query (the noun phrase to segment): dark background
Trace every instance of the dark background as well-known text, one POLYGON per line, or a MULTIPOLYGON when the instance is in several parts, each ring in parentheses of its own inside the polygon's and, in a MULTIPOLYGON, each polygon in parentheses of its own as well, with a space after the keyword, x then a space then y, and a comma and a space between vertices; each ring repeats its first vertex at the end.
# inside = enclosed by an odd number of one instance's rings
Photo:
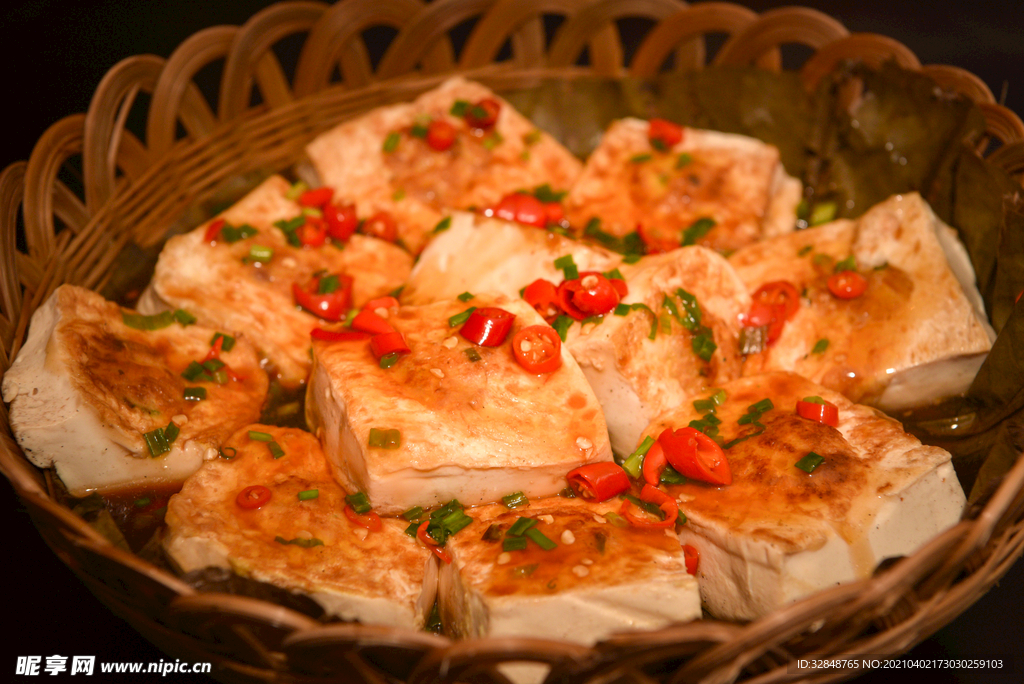
MULTIPOLYGON (((6 7, 0 20, 0 60, 5 104, 0 139, 0 168, 28 157, 34 144, 46 128, 64 116, 86 111, 92 93, 106 71, 124 57, 146 53, 167 57, 188 36, 206 26, 241 23, 270 2, 255 0, 188 2, 181 0, 102 1, 38 0, 6 7)), ((166 657, 100 604, 42 542, 5 479, 0 485, 0 514, 10 553, 0 570, 6 588, 4 606, 9 629, 0 651, 0 678, 10 681, 33 681, 13 675, 18 655, 96 655, 98 661, 158 661, 166 657)), ((836 16, 851 32, 885 33, 913 49, 923 64, 944 63, 966 68, 984 79, 998 99, 1018 113, 1024 112, 1024 9, 1019 2, 977 1, 952 6, 923 0, 753 2, 740 2, 758 12, 794 3, 812 7, 836 16)), ((1024 641, 1020 624, 1024 609, 1024 564, 1018 562, 1000 583, 967 612, 912 651, 906 658, 1003 658, 1013 671, 931 670, 924 673, 932 684, 1024 682, 1024 657, 1017 655, 1024 641)), ((201 676, 137 677, 113 674, 108 681, 208 681, 201 676)), ((899 681, 911 675, 905 671, 872 673, 856 681, 863 683, 899 681)), ((91 681, 104 681, 98 672, 91 681)))

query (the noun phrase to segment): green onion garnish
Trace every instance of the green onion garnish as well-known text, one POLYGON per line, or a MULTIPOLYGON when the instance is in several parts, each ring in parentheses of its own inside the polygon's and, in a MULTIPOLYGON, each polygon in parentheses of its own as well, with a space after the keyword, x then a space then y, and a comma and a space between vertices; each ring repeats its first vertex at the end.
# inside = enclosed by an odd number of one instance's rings
POLYGON ((504 533, 504 528, 499 524, 490 524, 480 539, 483 541, 493 543, 501 540, 504 533))
POLYGON ((234 347, 236 340, 233 336, 218 332, 213 335, 210 341, 210 347, 214 346, 219 338, 223 339, 221 346, 221 350, 225 352, 229 351, 234 347))
POLYGON ((714 400, 710 398, 706 399, 693 400, 693 406, 695 410, 703 413, 710 412, 714 412, 717 406, 714 400))
POLYGON ((465 115, 465 113, 469 106, 469 102, 462 100, 456 100, 453 104, 450 110, 450 113, 452 116, 461 117, 465 115))
POLYGON ((431 233, 437 234, 445 231, 450 228, 452 220, 452 216, 446 216, 437 223, 433 229, 431 233))
POLYGON ((694 353, 700 358, 705 361, 710 361, 717 348, 708 328, 701 329, 709 332, 702 332, 694 337, 692 341, 692 348, 694 353))
POLYGON ((401 442, 401 432, 397 429, 385 429, 371 428, 369 434, 368 445, 372 448, 395 449, 400 448, 401 442))
POLYGON ((361 515, 369 512, 372 508, 369 500, 365 492, 357 492, 357 493, 345 496, 345 500, 353 509, 356 513, 361 515))
POLYGON ((536 563, 523 565, 512 568, 512 575, 515 577, 529 577, 540 565, 536 563))
POLYGON ((548 551, 552 550, 557 547, 556 543, 544 535, 544 534, 534 527, 533 527, 525 531, 524 536, 532 540, 540 546, 543 550, 548 551))
POLYGON ((282 447, 275 441, 271 441, 267 443, 268 449, 274 459, 278 459, 286 455, 282 447))
POLYGON ((802 401, 809 403, 823 405, 827 402, 821 397, 816 395, 804 397, 802 401))
POLYGON ((541 202, 546 203, 559 202, 563 200, 567 193, 565 191, 557 192, 553 190, 549 184, 546 183, 533 189, 533 195, 541 202))
POLYGON ((198 401, 205 400, 207 396, 207 390, 203 387, 185 387, 183 393, 183 399, 190 401, 198 401))
POLYGON ((180 325, 185 326, 191 325, 196 323, 198 319, 194 315, 183 309, 176 309, 173 313, 174 318, 180 325))
POLYGON ((613 312, 615 316, 625 316, 632 310, 630 305, 619 303, 615 308, 613 312))
POLYGON ((397 148, 400 141, 400 134, 397 132, 390 132, 386 137, 383 143, 382 150, 386 153, 394 152, 397 148))
POLYGON ((855 257, 851 254, 850 256, 836 263, 834 267, 834 273, 837 273, 845 271, 855 271, 857 268, 855 257))
POLYGON ((635 164, 642 163, 649 161, 653 158, 651 154, 647 153, 642 153, 633 156, 629 158, 630 162, 635 164))
POLYGON ((415 123, 410 129, 410 135, 414 137, 421 138, 426 138, 428 131, 428 126, 421 123, 415 123))
POLYGON ((525 145, 530 146, 535 144, 541 140, 542 136, 541 131, 535 129, 522 136, 523 141, 525 145))
POLYGON ((495 130, 490 135, 483 139, 482 143, 484 148, 489 151, 492 150, 504 141, 504 140, 500 133, 495 130))
POLYGON ((567 254, 554 260, 554 266, 555 268, 563 271, 564 277, 567 280, 573 280, 579 278, 579 273, 578 268, 574 262, 572 254, 567 254))
POLYGON ((340 286, 340 280, 338 276, 334 274, 325 276, 321 277, 320 276, 317 287, 317 294, 331 294, 338 290, 340 286))
POLYGON ((235 458, 237 455, 237 449, 230 447, 222 447, 217 450, 221 458, 228 460, 235 458))
POLYGON ((800 257, 804 256, 812 251, 813 247, 812 245, 806 245, 799 250, 798 249, 797 256, 800 257))
POLYGON ((248 259, 252 261, 265 264, 270 262, 275 251, 270 247, 262 245, 254 244, 250 248, 248 259))
POLYGON ((150 316, 122 311, 122 319, 124 324, 131 328, 140 330, 151 331, 162 329, 167 327, 175 322, 175 315, 170 311, 166 311, 150 316))
POLYGON ((660 483, 674 485, 686 483, 686 478, 677 471, 670 465, 666 465, 665 469, 662 472, 660 479, 660 483))
POLYGON ((748 407, 749 412, 754 412, 763 413, 775 408, 773 402, 769 398, 765 398, 748 407))
POLYGON ((617 513, 612 512, 608 512, 603 514, 603 515, 609 523, 616 527, 623 528, 631 527, 629 521, 617 513))
POLYGON ((386 369, 392 367, 400 358, 401 354, 397 352, 392 352, 381 357, 379 361, 379 368, 386 369))
POLYGON ((230 224, 225 223, 219 231, 218 238, 228 244, 232 244, 241 240, 258 235, 258 231, 248 223, 237 227, 230 224))
POLYGON ((141 508, 147 506, 151 503, 151 499, 147 497, 143 497, 134 501, 134 506, 141 508))
POLYGON ((525 550, 527 545, 527 539, 524 537, 512 537, 506 536, 502 544, 502 551, 507 552, 525 550))
POLYGON ((809 452, 808 454, 798 461, 794 466, 810 474, 825 461, 823 457, 813 452, 809 452))
POLYGON ((248 436, 251 440, 255 441, 266 442, 270 442, 274 440, 273 436, 271 434, 264 432, 250 430, 248 432, 248 436))
POLYGON ((705 236, 709 231, 715 227, 716 223, 714 220, 708 217, 701 217, 683 231, 682 246, 694 245, 696 241, 705 236))
POLYGON ((408 521, 415 521, 419 520, 423 517, 424 511, 421 506, 416 506, 409 509, 401 514, 404 519, 408 521))
POLYGON ((559 315, 551 325, 558 334, 563 343, 566 341, 568 331, 574 321, 574 319, 567 315, 559 315))
POLYGON ((464 349, 464 353, 470 362, 475 362, 480 361, 482 357, 476 349, 472 347, 464 349))
POLYGON ((838 207, 836 203, 831 201, 817 203, 814 207, 810 214, 808 222, 810 226, 816 226, 833 220, 836 216, 838 207))
POLYGON ((464 324, 476 309, 476 307, 471 307, 460 313, 452 316, 448 320, 449 326, 452 327, 458 326, 464 324))
POLYGON ((453 512, 442 519, 440 525, 448 535, 453 535, 472 523, 473 519, 460 509, 453 512))
POLYGON ((637 449, 626 458, 622 464, 622 468, 633 478, 639 478, 641 471, 644 457, 653 445, 655 441, 651 436, 646 436, 637 449))
POLYGON ((516 537, 521 536, 529 529, 536 525, 537 521, 535 519, 524 517, 519 517, 508 530, 507 536, 516 537))
POLYGON ((502 497, 502 500, 505 506, 510 509, 528 505, 529 501, 528 497, 521 491, 516 492, 502 497))
POLYGON ((469 301, 469 300, 474 298, 473 294, 467 291, 462 293, 457 297, 460 301, 465 302, 469 301))
POLYGON ((318 489, 312 489, 308 490, 305 490, 298 493, 297 496, 300 501, 305 501, 314 499, 318 498, 319 494, 318 489))
POLYGON ((684 152, 679 154, 676 158, 675 169, 680 169, 688 165, 692 162, 692 156, 688 153, 684 152))
POLYGON ((275 542, 286 545, 296 545, 305 548, 309 548, 317 546, 323 546, 324 542, 316 537, 307 539, 299 538, 295 538, 288 540, 280 536, 275 536, 275 542))
POLYGON ((297 181, 291 185, 285 195, 286 198, 290 200, 296 200, 304 192, 310 188, 304 181, 297 181))

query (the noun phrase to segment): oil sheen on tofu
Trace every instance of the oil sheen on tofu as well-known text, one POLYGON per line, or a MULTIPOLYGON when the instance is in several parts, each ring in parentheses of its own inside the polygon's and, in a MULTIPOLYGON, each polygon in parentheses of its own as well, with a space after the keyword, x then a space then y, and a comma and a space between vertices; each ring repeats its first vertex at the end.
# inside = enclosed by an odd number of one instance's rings
POLYGON ((439 610, 445 627, 456 637, 521 636, 566 640, 590 645, 618 631, 661 628, 667 624, 701 618, 701 605, 696 579, 687 573, 681 544, 671 531, 620 527, 611 524, 603 514, 619 510, 618 498, 600 505, 576 499, 548 498, 511 510, 500 504, 472 509, 473 523, 448 540, 447 547, 454 561, 441 567, 439 579, 439 610), (535 528, 557 545, 546 551, 530 539, 525 549, 504 552, 502 538, 520 516, 535 519, 535 528))
MULTIPOLYGON (((753 620, 812 592, 847 581, 869 576, 881 559, 908 554, 959 520, 966 500, 945 450, 921 444, 895 421, 868 407, 851 403, 841 395, 791 373, 775 372, 722 384, 727 400, 717 408, 721 437, 727 442, 742 436, 751 436, 725 451, 732 471, 732 485, 717 487, 694 481, 668 488, 689 520, 679 531, 680 540, 700 551, 698 578, 705 607, 716 617, 735 620, 753 620), (795 410, 797 401, 815 395, 838 406, 838 428, 798 416, 795 410), (739 424, 740 418, 765 398, 775 405, 753 423, 739 424), (795 465, 812 451, 824 460, 809 473, 795 465)), ((702 415, 689 402, 653 422, 646 434, 657 438, 665 428, 681 429, 702 415)))
POLYGON ((314 365, 306 398, 307 424, 321 439, 338 481, 348 488, 366 492, 377 511, 396 515, 414 506, 431 507, 456 499, 468 506, 497 501, 510 492, 523 491, 530 497, 552 496, 565 487, 564 475, 575 466, 612 459, 605 421, 598 402, 575 362, 563 346, 561 367, 550 373, 532 374, 519 365, 512 354, 511 339, 523 327, 545 324, 533 308, 523 301, 480 295, 464 303, 456 300, 420 306, 402 306, 387 320, 402 334, 411 351, 389 368, 380 368, 366 342, 313 342, 314 365), (497 347, 477 346, 462 337, 448 319, 472 307, 500 307, 516 316, 509 339, 497 347), (370 430, 397 430, 401 438, 397 448, 370 447, 370 430))
POLYGON ((174 322, 159 330, 140 330, 125 325, 124 314, 134 314, 81 287, 63 285, 33 314, 27 340, 3 379, 3 397, 10 405, 11 427, 27 457, 39 467, 53 467, 72 496, 181 482, 207 458, 214 457, 221 442, 240 426, 257 419, 267 394, 268 380, 251 345, 241 337, 221 358, 239 378, 218 382, 190 382, 181 375, 191 363, 206 358, 216 329, 174 322), (166 452, 154 456, 143 435, 173 424, 180 430, 166 452), (188 400, 185 387, 200 387, 205 399, 188 400))
POLYGON ((730 251, 766 237, 792 232, 795 222, 795 211, 801 195, 801 182, 785 174, 776 148, 750 137, 688 128, 684 129, 681 141, 666 150, 655 149, 648 139, 649 123, 632 117, 614 122, 603 135, 600 144, 588 158, 582 174, 566 198, 566 217, 573 226, 582 227, 593 218, 600 218, 602 230, 622 236, 641 228, 652 240, 679 243, 681 234, 699 219, 711 219, 716 225, 695 243, 721 251, 730 251))
POLYGON ((942 223, 917 193, 893 197, 869 210, 856 221, 841 220, 752 245, 737 251, 728 258, 752 293, 765 284, 786 279, 802 294, 798 311, 785 325, 778 339, 762 352, 748 356, 743 374, 752 375, 771 370, 790 370, 858 401, 890 411, 925 405, 967 390, 995 337, 988 324, 965 251, 950 227, 942 223), (868 284, 862 296, 843 300, 830 293, 827 283, 837 264, 851 257, 868 284), (813 352, 818 341, 827 340, 827 350, 813 352))
POLYGON ((167 553, 183 573, 214 565, 231 569, 240 575, 306 594, 319 603, 329 615, 348 620, 413 629, 422 628, 434 602, 437 566, 428 550, 404 533, 405 521, 381 519, 382 527, 371 532, 343 515, 346 492, 332 479, 322 449, 313 435, 298 429, 252 424, 234 434, 224 448, 230 459, 219 458, 206 463, 169 502, 166 518, 168 530, 164 543, 167 553), (260 507, 242 508, 236 500, 243 490, 254 485, 268 488, 270 497, 260 507), (276 458, 266 442, 249 436, 269 436, 284 454, 276 458))
POLYGON ((357 205, 361 219, 386 210, 399 221, 399 236, 414 254, 422 250, 433 229, 449 210, 492 206, 508 193, 548 184, 556 190, 568 190, 583 166, 572 154, 485 86, 455 77, 411 102, 377 108, 366 115, 343 123, 315 139, 305 149, 321 181, 357 205), (472 106, 484 99, 494 100, 500 108, 496 122, 485 129, 471 127, 451 110, 458 101, 472 106), (449 149, 433 150, 426 140, 410 133, 415 123, 442 120, 455 128, 455 140, 449 149))
POLYGON ((412 257, 402 248, 377 238, 355 234, 341 247, 329 243, 316 248, 291 246, 284 232, 273 224, 300 216, 303 207, 286 196, 291 185, 281 176, 272 176, 219 216, 233 226, 250 225, 256 232, 253 236, 229 243, 222 239, 213 244, 204 240, 209 221, 186 234, 170 238, 161 254, 149 289, 140 308, 150 314, 166 306, 186 308, 203 322, 235 334, 245 334, 265 357, 284 385, 296 386, 305 381, 309 371, 309 332, 322 323, 318 317, 296 306, 293 283, 305 288, 318 271, 352 276, 352 304, 357 307, 371 299, 384 295, 403 284, 411 269, 412 257), (271 249, 273 255, 264 262, 248 258, 254 245, 271 249))

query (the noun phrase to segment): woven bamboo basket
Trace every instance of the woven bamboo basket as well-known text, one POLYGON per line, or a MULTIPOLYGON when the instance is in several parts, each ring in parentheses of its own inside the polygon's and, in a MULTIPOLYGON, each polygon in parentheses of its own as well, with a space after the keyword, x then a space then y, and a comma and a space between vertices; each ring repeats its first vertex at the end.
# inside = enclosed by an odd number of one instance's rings
MULTIPOLYGON (((39 140, 28 162, 10 165, 0 176, 0 370, 5 371, 23 342, 31 313, 62 282, 99 289, 110 281, 118 253, 131 243, 147 248, 232 179, 288 168, 302 157, 304 144, 341 120, 379 104, 412 98, 458 70, 500 91, 531 84, 539 77, 654 75, 673 53, 675 69, 700 69, 705 65, 704 34, 728 35, 713 62, 781 69, 780 45, 802 43, 814 52, 799 73, 809 88, 842 60, 853 58, 876 66, 889 58, 977 101, 996 145, 989 161, 1018 177, 1024 170, 1024 123, 1000 105, 980 79, 952 66, 923 66, 907 47, 881 35, 851 34, 837 21, 812 9, 786 8, 758 14, 737 5, 707 2, 688 6, 676 0, 437 0, 343 0, 334 5, 298 0, 272 5, 241 26, 209 27, 186 40, 167 60, 143 55, 119 62, 100 83, 88 112, 56 122, 39 140), (652 24, 627 62, 615 19, 639 16, 652 24), (294 76, 289 81, 272 48, 280 39, 298 34, 305 38, 294 76), (362 32, 382 24, 398 31, 373 69, 362 32), (207 104, 193 78, 214 62, 223 65, 215 111, 207 104), (128 113, 140 92, 149 94, 144 142, 127 129, 128 113), (477 22, 457 55, 450 30, 474 18, 477 22), (566 17, 552 39, 546 41, 542 14, 566 17), (74 190, 64 182, 65 169, 80 164, 82 187, 74 190), (505 44, 512 56, 496 61, 505 44), (589 65, 576 65, 586 48, 589 65), (261 103, 251 104, 255 86, 261 103)), ((0 465, 49 546, 105 604, 166 653, 185 660, 213 662, 217 678, 234 682, 506 682, 495 666, 512 660, 550 664, 550 682, 714 682, 835 681, 858 673, 842 670, 792 671, 793 660, 807 654, 899 654, 909 649, 967 609, 1007 571, 1024 549, 1024 458, 1019 461, 984 507, 907 558, 869 579, 823 591, 748 625, 705 620, 611 639, 592 647, 527 638, 501 638, 454 641, 430 634, 359 624, 324 624, 278 605, 238 596, 197 592, 177 578, 115 547, 53 498, 47 475, 28 464, 11 435, 6 408, 1 404, 0 465)))

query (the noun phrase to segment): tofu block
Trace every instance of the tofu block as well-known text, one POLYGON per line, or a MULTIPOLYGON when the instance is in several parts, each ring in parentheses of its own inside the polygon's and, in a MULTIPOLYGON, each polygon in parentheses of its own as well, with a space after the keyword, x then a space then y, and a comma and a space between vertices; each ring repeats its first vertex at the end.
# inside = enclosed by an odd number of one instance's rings
MULTIPOLYGON (((866 406, 854 404, 841 395, 791 373, 775 372, 722 384, 727 400, 717 407, 720 435, 726 444, 740 437, 748 437, 725 451, 733 477, 730 486, 715 486, 692 480, 667 488, 689 521, 679 531, 680 541, 699 549, 698 579, 705 608, 717 618, 750 621, 818 590, 868 576, 884 558, 908 554, 959 521, 966 501, 946 450, 921 444, 895 421, 866 406), (838 428, 798 416, 795 404, 808 396, 818 396, 838 407, 838 428), (774 406, 753 423, 738 424, 753 404, 769 398, 774 406), (795 465, 811 452, 824 459, 810 474, 795 465)), ((644 433, 656 439, 665 428, 680 429, 702 415, 688 402, 654 422, 644 433)))
POLYGON ((322 183, 334 188, 339 195, 356 204, 361 219, 386 210, 398 220, 400 238, 410 250, 417 254, 430 239, 430 234, 449 209, 485 208, 496 204, 506 194, 547 184, 555 190, 566 190, 578 177, 582 164, 570 152, 516 111, 511 105, 480 84, 456 76, 411 102, 379 107, 358 118, 347 121, 316 138, 305 149, 322 183), (494 126, 472 127, 459 112, 489 98, 500 106, 494 126), (454 127, 454 142, 448 149, 431 148, 425 137, 425 127, 438 119, 454 127))
POLYGON ((551 496, 565 487, 564 474, 579 465, 612 459, 604 417, 596 398, 575 362, 563 346, 561 367, 549 374, 530 374, 516 361, 511 350, 511 339, 519 329, 545 323, 531 306, 520 300, 478 295, 466 303, 456 300, 420 306, 401 306, 388 320, 403 336, 411 351, 389 368, 380 368, 366 342, 313 342, 314 365, 305 402, 308 427, 320 437, 337 480, 348 489, 365 491, 381 514, 397 514, 417 505, 427 508, 457 499, 467 506, 498 501, 508 493, 521 490, 531 497, 551 496), (516 316, 508 340, 496 347, 475 346, 449 324, 449 318, 472 307, 498 306, 516 316), (398 448, 370 447, 370 430, 396 430, 401 434, 398 448))
POLYGON ((357 307, 369 300, 386 294, 403 284, 412 267, 412 257, 398 246, 373 237, 355 234, 342 246, 328 243, 316 248, 292 246, 275 222, 291 220, 300 215, 302 207, 285 196, 291 185, 281 176, 271 176, 237 203, 217 217, 236 227, 247 225, 256 231, 254 235, 230 243, 220 238, 213 245, 204 237, 211 220, 186 234, 170 238, 161 253, 143 308, 150 314, 164 307, 189 309, 202 323, 236 334, 245 334, 268 360, 272 370, 287 387, 304 383, 309 371, 309 332, 321 324, 320 318, 296 306, 293 283, 305 288, 318 271, 352 276, 352 304, 357 307), (265 264, 248 258, 254 244, 272 249, 272 256, 265 264))
POLYGON ((891 411, 929 404, 967 390, 995 337, 986 319, 968 259, 952 228, 942 223, 918 193, 894 196, 868 211, 856 221, 841 220, 739 249, 728 259, 752 293, 766 283, 787 279, 802 293, 797 313, 786 322, 778 339, 761 353, 748 355, 743 373, 753 375, 771 370, 790 370, 858 401, 891 411), (836 264, 853 256, 857 270, 868 282, 864 294, 852 299, 840 299, 831 293, 827 284, 836 264), (824 352, 812 352, 820 339, 829 342, 824 352))
POLYGON ((448 540, 446 546, 454 562, 440 566, 438 604, 444 626, 454 637, 523 636, 564 640, 591 645, 616 632, 657 628, 702 617, 696 578, 687 573, 682 548, 673 531, 613 526, 603 514, 620 510, 618 498, 599 504, 559 497, 532 501, 528 506, 510 510, 501 504, 480 507, 468 511, 475 521, 448 540), (525 550, 504 552, 502 539, 519 516, 536 520, 535 528, 558 546, 546 551, 529 539, 525 550))
POLYGON ((308 595, 320 604, 328 615, 374 624, 420 629, 432 608, 436 591, 436 566, 429 551, 404 533, 405 521, 383 518, 381 528, 371 531, 343 515, 346 492, 332 479, 321 446, 311 434, 298 429, 252 424, 232 435, 224 450, 230 458, 218 458, 204 464, 169 501, 166 515, 167 533, 164 542, 165 551, 183 573, 211 566, 230 568, 237 574, 308 595), (244 508, 235 500, 249 486, 267 487, 270 499, 257 508, 244 508), (269 436, 285 454, 275 459, 266 441, 251 438, 254 431, 257 437, 269 436))
POLYGON ((659 245, 662 250, 685 244, 699 244, 725 253, 767 237, 792 232, 802 191, 800 182, 786 174, 775 147, 749 137, 685 127, 681 141, 662 151, 652 146, 648 138, 649 122, 629 117, 610 125, 565 200, 565 216, 573 226, 581 228, 594 218, 601 220, 601 230, 620 237, 639 229, 649 246, 659 245), (715 226, 692 242, 684 243, 684 232, 701 219, 711 219, 715 226))
POLYGON ((600 323, 575 324, 569 328, 566 344, 596 394, 606 416, 613 452, 624 456, 634 450, 642 432, 655 417, 679 405, 687 396, 741 376, 743 359, 738 344, 740 313, 749 308, 749 297, 737 275, 724 258, 705 247, 691 246, 644 258, 634 265, 621 268, 630 292, 621 301, 632 308, 624 315, 606 314, 600 323), (691 319, 679 290, 694 296, 700 320, 691 319), (716 348, 697 353, 703 339, 712 340, 716 348), (657 330, 652 326, 657 315, 657 330))
POLYGON ((33 314, 26 342, 3 378, 3 400, 10 403, 10 426, 27 457, 38 467, 53 467, 72 496, 182 482, 206 460, 217 456, 217 447, 239 427, 257 419, 267 394, 268 380, 251 345, 242 336, 220 358, 239 378, 218 382, 188 381, 182 375, 191 362, 205 360, 216 330, 198 325, 182 325, 169 316, 164 328, 152 330, 135 329, 124 322, 137 315, 103 299, 98 293, 66 284, 58 288, 33 314), (163 453, 163 445, 147 447, 146 434, 173 425, 180 431, 163 453), (185 399, 186 388, 200 388, 206 392, 203 400, 185 399))
POLYGON ((420 255, 401 294, 402 303, 422 304, 454 298, 465 291, 501 293, 511 298, 518 297, 520 289, 541 278, 557 283, 562 280, 562 271, 555 267, 554 260, 570 254, 580 271, 608 271, 621 265, 622 255, 545 230, 463 212, 452 212, 450 227, 437 235, 420 255))

